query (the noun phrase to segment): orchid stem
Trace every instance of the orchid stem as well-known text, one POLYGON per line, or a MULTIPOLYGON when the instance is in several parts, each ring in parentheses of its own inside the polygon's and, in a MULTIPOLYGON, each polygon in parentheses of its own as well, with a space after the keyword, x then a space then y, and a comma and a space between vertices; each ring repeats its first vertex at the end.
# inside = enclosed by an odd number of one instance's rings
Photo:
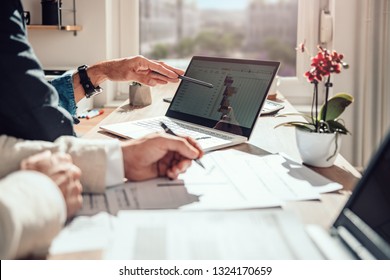
POLYGON ((316 123, 316 119, 314 118, 314 114, 315 98, 316 94, 315 91, 315 87, 314 89, 314 93, 312 99, 312 106, 311 110, 310 114, 311 112, 311 117, 312 121, 315 126, 315 127, 317 131, 316 123))
POLYGON ((319 132, 318 121, 318 82, 315 82, 315 122, 316 132, 319 132))
POLYGON ((322 117, 321 115, 321 119, 324 121, 326 121, 327 112, 328 104, 329 93, 329 89, 332 85, 332 83, 330 83, 330 75, 329 75, 327 80, 325 84, 326 89, 325 100, 323 115, 322 117))

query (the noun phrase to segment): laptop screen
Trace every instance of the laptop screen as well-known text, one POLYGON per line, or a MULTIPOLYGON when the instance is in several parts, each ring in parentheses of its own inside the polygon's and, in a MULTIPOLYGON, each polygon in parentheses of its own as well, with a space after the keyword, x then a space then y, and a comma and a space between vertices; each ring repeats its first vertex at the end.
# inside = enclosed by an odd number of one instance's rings
POLYGON ((280 62, 235 59, 194 56, 187 69, 185 76, 197 79, 212 84, 214 88, 210 88, 183 80, 179 86, 170 106, 167 112, 166 116, 193 123, 249 137, 265 100, 269 89, 280 65, 280 62))
POLYGON ((336 227, 341 225, 348 229, 359 242, 375 256, 378 258, 390 258, 390 132, 373 158, 365 173, 355 188, 353 194, 335 223, 336 227))

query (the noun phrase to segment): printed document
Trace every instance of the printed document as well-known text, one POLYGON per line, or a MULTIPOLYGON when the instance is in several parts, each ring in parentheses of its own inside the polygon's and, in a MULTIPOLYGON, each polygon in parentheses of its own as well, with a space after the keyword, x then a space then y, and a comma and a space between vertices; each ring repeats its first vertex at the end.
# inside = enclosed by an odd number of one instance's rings
POLYGON ((320 193, 335 191, 343 187, 339 184, 331 181, 316 173, 307 167, 292 160, 277 154, 258 156, 231 149, 209 153, 202 158, 204 169, 195 164, 190 167, 185 174, 180 175, 178 180, 171 180, 162 178, 141 182, 130 182, 107 189, 106 194, 84 194, 84 205, 79 215, 92 215, 101 211, 105 211, 115 215, 119 210, 146 209, 170 209, 193 210, 223 210, 280 207, 286 201, 320 199, 320 193))

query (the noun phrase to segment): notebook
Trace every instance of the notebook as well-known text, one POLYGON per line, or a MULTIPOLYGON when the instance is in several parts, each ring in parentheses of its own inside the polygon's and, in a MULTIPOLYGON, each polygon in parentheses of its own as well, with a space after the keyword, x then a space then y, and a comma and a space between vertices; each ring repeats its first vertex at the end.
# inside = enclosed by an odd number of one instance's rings
POLYGON ((317 225, 304 225, 290 212, 282 210, 210 211, 124 211, 118 212, 119 221, 114 244, 107 251, 105 257, 116 259, 390 259, 390 132, 372 159, 369 166, 356 186, 353 193, 328 232, 317 225))
POLYGON ((179 135, 187 135, 196 139, 205 152, 242 143, 248 140, 254 128, 257 119, 265 102, 267 94, 281 63, 274 61, 267 61, 195 56, 194 55, 186 71, 185 76, 213 84, 212 88, 182 80, 165 115, 160 117, 100 126, 103 130, 125 138, 139 138, 156 131, 164 131, 159 124, 162 120, 173 132, 179 135))

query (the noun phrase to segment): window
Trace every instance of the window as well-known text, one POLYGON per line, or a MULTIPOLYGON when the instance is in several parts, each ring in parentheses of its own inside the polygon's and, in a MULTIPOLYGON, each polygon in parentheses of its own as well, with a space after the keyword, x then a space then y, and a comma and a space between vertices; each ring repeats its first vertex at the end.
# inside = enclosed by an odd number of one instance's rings
MULTIPOLYGON (((305 41, 308 48, 315 50, 318 44, 319 21, 320 11, 329 7, 329 0, 130 0, 119 0, 120 40, 120 56, 142 54, 148 57, 153 56, 185 69, 192 54, 214 55, 217 50, 228 56, 267 59, 283 60, 283 67, 278 75, 283 75, 279 89, 288 100, 295 105, 311 105, 310 85, 303 76, 304 72, 308 70, 309 58, 295 52, 296 43, 305 41), (248 38, 248 34, 254 34, 260 32, 262 25, 266 25, 274 31, 266 34, 276 34, 274 39, 280 40, 283 34, 292 41, 283 45, 278 43, 278 48, 271 49, 261 51, 255 47, 250 48, 250 43, 255 38, 248 38), (251 7, 255 8, 259 5, 270 5, 264 9, 264 17, 260 24, 253 23, 259 16, 248 17, 251 7), (188 43, 199 37, 199 33, 203 33, 202 49, 197 41, 196 45, 188 43), (290 11, 297 17, 289 22, 283 18, 284 13, 289 16, 290 11), (178 26, 175 22, 182 20, 179 16, 185 19, 186 24, 178 26), (208 52, 200 52, 206 46, 215 47, 208 52), (214 32, 216 39, 212 36, 203 34, 205 31, 214 32), (228 42, 223 48, 218 43, 223 39, 228 42), (151 30, 153 24, 158 26, 157 32, 151 30), (178 51, 176 42, 181 42, 182 47, 178 51), (286 28, 294 27, 294 31, 288 32, 286 28), (164 32, 169 33, 168 36, 162 36, 164 32), (190 36, 183 36, 189 33, 195 33, 190 36), (274 54, 284 53, 279 57, 274 54), (152 33, 156 36, 152 41, 152 33), (290 10, 285 7, 294 7, 290 10), (165 12, 170 18, 165 17, 165 12), (182 39, 178 41, 179 35, 182 39), (198 12, 193 12, 196 8, 198 12), (237 48, 238 43, 241 48, 237 48)), ((260 46, 266 45, 261 39, 260 46)), ((120 92, 126 93, 126 88, 120 92)))
POLYGON ((140 13, 140 53, 147 57, 155 59, 166 60, 178 66, 186 65, 193 55, 219 56, 254 59, 277 60, 283 62, 278 75, 285 76, 296 76, 296 70, 297 21, 298 7, 298 0, 164 0, 140 0, 139 5, 140 13))

